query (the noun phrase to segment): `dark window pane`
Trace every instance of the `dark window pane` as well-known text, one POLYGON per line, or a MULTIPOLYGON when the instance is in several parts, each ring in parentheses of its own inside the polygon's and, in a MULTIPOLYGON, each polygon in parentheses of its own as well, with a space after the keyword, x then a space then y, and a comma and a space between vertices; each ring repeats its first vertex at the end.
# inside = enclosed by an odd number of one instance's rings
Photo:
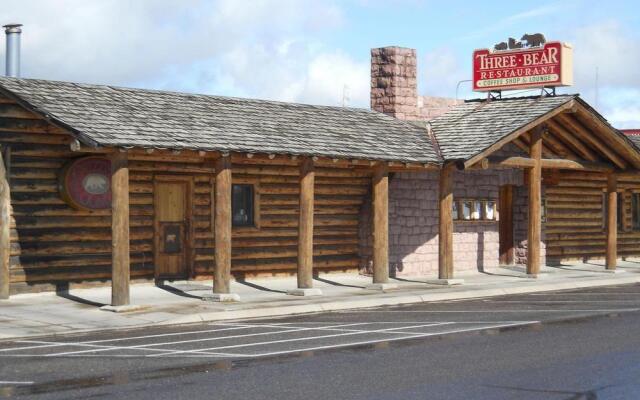
POLYGON ((253 185, 243 184, 234 184, 232 187, 232 220, 233 226, 254 226, 254 206, 253 185))

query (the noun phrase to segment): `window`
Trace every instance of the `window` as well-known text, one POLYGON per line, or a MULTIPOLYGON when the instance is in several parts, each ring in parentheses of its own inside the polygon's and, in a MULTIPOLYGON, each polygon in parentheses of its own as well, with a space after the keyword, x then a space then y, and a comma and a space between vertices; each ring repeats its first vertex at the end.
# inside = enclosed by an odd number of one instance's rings
MULTIPOLYGON (((623 204, 624 194, 619 192, 617 194, 617 229, 622 231, 623 223, 623 204)), ((607 228, 608 203, 607 198, 608 196, 606 192, 602 195, 602 211, 603 209, 602 218, 602 226, 605 231, 607 228)))
POLYGON ((454 220, 469 221, 496 221, 498 215, 496 201, 488 199, 464 199, 457 201, 453 201, 452 214, 454 220))
POLYGON ((486 220, 496 220, 496 202, 492 200, 487 200, 483 202, 483 219, 486 220))
POLYGON ((250 184, 232 184, 232 223, 233 227, 251 227, 255 226, 254 221, 254 186, 250 184))
POLYGON ((632 196, 632 229, 635 230, 640 230, 640 193, 633 193, 632 196))

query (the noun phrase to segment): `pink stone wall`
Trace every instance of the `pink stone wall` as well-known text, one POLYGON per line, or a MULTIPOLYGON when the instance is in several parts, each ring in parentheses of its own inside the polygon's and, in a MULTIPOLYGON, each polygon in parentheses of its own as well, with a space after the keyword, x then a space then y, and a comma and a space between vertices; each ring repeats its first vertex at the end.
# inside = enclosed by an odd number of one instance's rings
POLYGON ((464 101, 450 98, 427 96, 418 96, 417 81, 417 62, 415 49, 392 46, 393 47, 376 48, 371 50, 371 89, 370 96, 372 109, 400 119, 409 120, 430 120, 444 113, 455 105, 464 101))
MULTIPOLYGON (((429 275, 438 273, 438 172, 407 172, 394 174, 390 180, 389 193, 389 245, 390 271, 392 275, 429 275)), ((424 121, 437 117, 462 101, 449 98, 418 96, 416 52, 412 49, 397 47, 371 49, 371 108, 400 119, 424 121)), ((489 198, 498 199, 499 186, 507 184, 517 185, 514 192, 514 220, 515 262, 525 264, 527 255, 527 188, 523 186, 522 170, 493 170, 459 171, 455 176, 454 197, 465 198, 489 198)), ((454 222, 454 271, 480 270, 498 266, 499 258, 498 222, 461 222, 454 222)), ((371 207, 370 198, 362 207, 360 218, 360 245, 361 269, 371 271, 371 207)), ((513 145, 508 145, 492 155, 497 156, 527 155, 513 145)), ((541 245, 541 257, 544 264, 544 244, 541 245)))
MULTIPOLYGON (((396 276, 409 275, 430 275, 437 274, 438 268, 438 172, 405 172, 394 174, 390 181, 389 194, 389 253, 391 274, 396 276)), ((498 222, 460 222, 454 222, 454 267, 457 272, 497 267, 499 262, 498 222)), ((492 198, 497 200, 499 187, 506 184, 522 185, 522 172, 517 170, 475 170, 456 173, 454 179, 454 198, 492 198)), ((371 217, 369 200, 363 207, 361 216, 360 235, 361 268, 366 270, 370 268, 371 260, 371 217)))

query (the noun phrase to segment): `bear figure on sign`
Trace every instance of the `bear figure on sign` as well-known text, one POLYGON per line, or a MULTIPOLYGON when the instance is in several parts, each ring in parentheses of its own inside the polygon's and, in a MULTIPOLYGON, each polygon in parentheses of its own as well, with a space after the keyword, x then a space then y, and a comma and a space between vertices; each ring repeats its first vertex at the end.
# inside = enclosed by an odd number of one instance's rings
POLYGON ((521 39, 521 40, 526 41, 526 46, 529 47, 536 47, 541 46, 546 43, 546 39, 544 35, 540 33, 535 33, 537 34, 524 34, 521 39))
POLYGON ((494 46, 494 50, 499 51, 503 50, 507 50, 508 48, 508 44, 505 42, 500 42, 494 46))
POLYGON ((509 38, 508 41, 508 45, 509 49, 519 49, 523 47, 523 46, 522 42, 518 41, 515 41, 517 40, 513 38, 509 38))

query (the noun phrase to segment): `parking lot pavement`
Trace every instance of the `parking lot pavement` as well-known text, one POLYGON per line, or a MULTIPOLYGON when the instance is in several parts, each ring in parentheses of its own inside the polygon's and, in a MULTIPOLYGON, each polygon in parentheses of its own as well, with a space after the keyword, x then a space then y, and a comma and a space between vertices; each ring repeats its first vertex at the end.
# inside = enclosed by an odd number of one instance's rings
POLYGON ((59 358, 164 358, 248 359, 297 353, 420 339, 488 330, 521 328, 554 321, 640 311, 640 284, 622 286, 543 293, 536 293, 460 301, 435 302, 409 306, 354 310, 282 318, 242 321, 100 333, 4 342, 0 343, 0 358, 17 360, 32 358, 44 359, 59 358))

